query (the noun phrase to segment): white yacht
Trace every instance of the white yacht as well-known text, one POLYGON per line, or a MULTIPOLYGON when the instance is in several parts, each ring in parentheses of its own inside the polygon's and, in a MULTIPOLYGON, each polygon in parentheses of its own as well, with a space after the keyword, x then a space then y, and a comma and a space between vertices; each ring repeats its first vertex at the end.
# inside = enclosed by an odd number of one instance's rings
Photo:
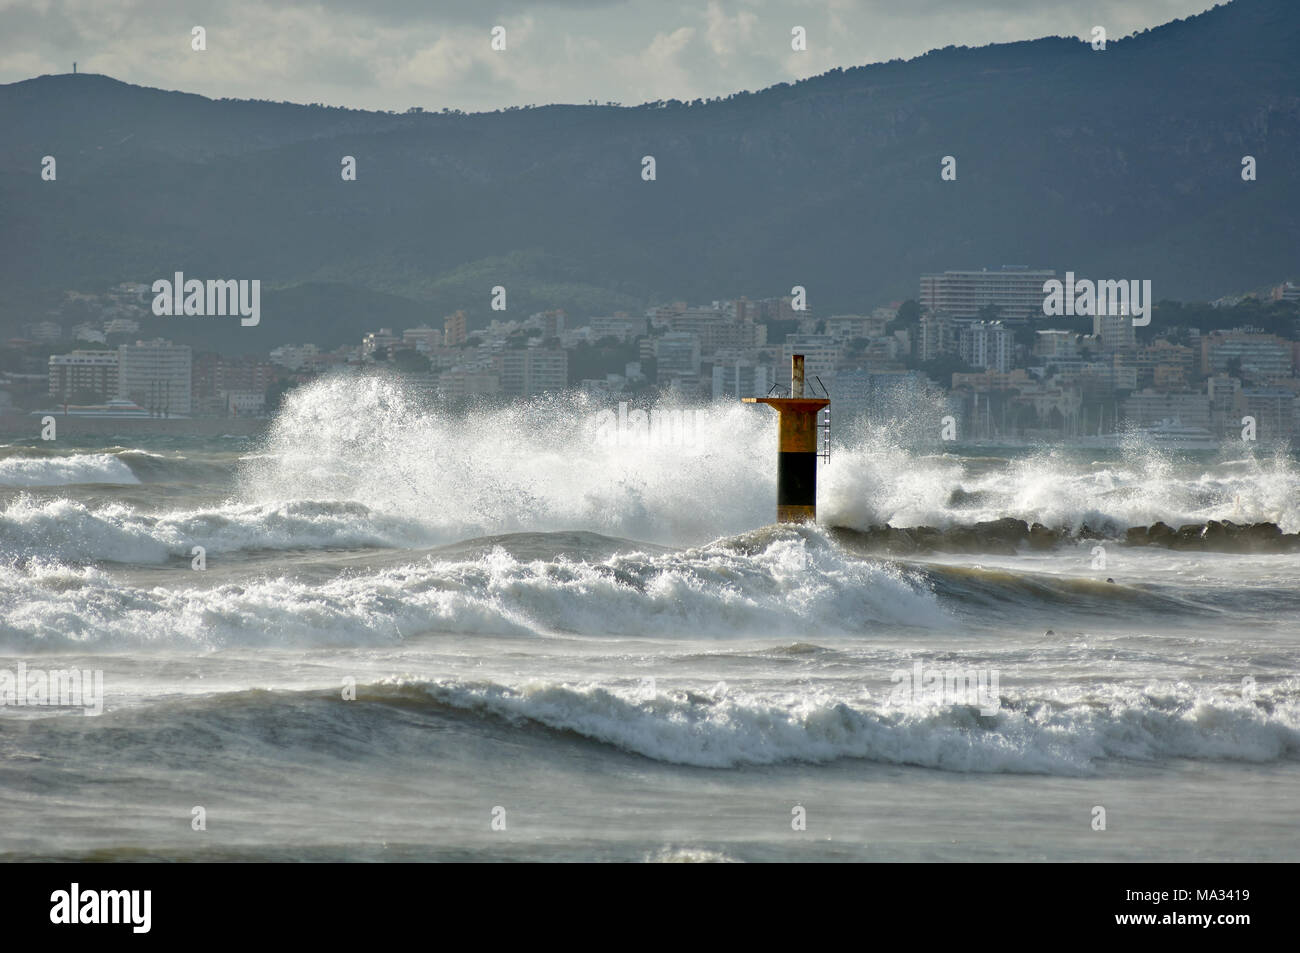
MULTIPOLYGON (((154 416, 151 412, 130 400, 122 399, 115 399, 99 405, 61 405, 58 409, 33 411, 32 416, 43 415, 85 417, 121 419, 148 419, 154 416)), ((179 417, 183 415, 167 415, 171 417, 179 417)))
POLYGON ((1154 445, 1182 449, 1218 449, 1221 441, 1205 428, 1182 425, 1178 418, 1166 418, 1157 425, 1137 430, 1137 434, 1154 445))

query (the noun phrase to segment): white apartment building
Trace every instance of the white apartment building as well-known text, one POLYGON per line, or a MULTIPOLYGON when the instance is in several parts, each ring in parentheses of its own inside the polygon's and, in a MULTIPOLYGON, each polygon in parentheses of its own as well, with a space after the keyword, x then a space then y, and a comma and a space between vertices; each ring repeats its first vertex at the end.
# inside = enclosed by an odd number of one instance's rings
POLYGON ((675 331, 666 333, 654 341, 659 380, 661 384, 672 378, 687 379, 697 379, 700 373, 701 363, 701 351, 700 338, 693 333, 675 331))
POLYGON ((810 382, 817 376, 828 388, 835 373, 837 364, 842 353, 842 343, 828 334, 789 334, 783 346, 781 368, 791 367, 791 357, 797 353, 805 356, 805 379, 810 382))
POLYGON ((1190 392, 1176 393, 1166 393, 1144 390, 1133 393, 1124 403, 1124 414, 1129 423, 1138 427, 1149 427, 1157 425, 1166 420, 1177 421, 1183 426, 1209 429, 1211 425, 1210 398, 1207 394, 1190 392))
POLYGON ((590 318, 591 338, 594 342, 609 337, 624 341, 646 336, 648 327, 648 319, 644 316, 632 316, 625 313, 618 313, 612 316, 599 316, 590 318))
POLYGON ((1093 337, 1097 339, 1102 353, 1107 354, 1131 350, 1137 346, 1132 316, 1127 314, 1094 314, 1093 319, 1093 337))
POLYGON ((190 346, 177 345, 162 339, 150 341, 138 341, 133 345, 123 345, 118 348, 119 368, 117 397, 130 400, 158 415, 189 415, 191 411, 191 385, 192 355, 190 346))
POLYGON ((564 391, 568 386, 568 353, 562 349, 536 348, 502 350, 500 357, 500 392, 509 397, 529 397, 548 392, 564 391))
POLYGON ((728 399, 739 399, 745 397, 766 396, 773 383, 772 368, 750 360, 739 359, 715 364, 712 369, 712 396, 713 400, 728 399))
POLYGON ((319 355, 319 350, 313 343, 303 345, 284 345, 271 350, 269 356, 270 362, 294 371, 299 370, 306 365, 313 363, 319 355))
POLYGON ((923 310, 943 313, 953 318, 975 319, 985 306, 997 305, 999 319, 1043 318, 1044 283, 1056 277, 1055 270, 1032 270, 1023 266, 1004 266, 997 270, 946 271, 941 274, 929 274, 921 276, 919 303, 923 310))
POLYGON ((995 370, 1005 374, 1010 368, 1014 354, 1014 337, 1012 332, 1000 322, 974 322, 962 328, 959 341, 959 355, 971 366, 995 370))

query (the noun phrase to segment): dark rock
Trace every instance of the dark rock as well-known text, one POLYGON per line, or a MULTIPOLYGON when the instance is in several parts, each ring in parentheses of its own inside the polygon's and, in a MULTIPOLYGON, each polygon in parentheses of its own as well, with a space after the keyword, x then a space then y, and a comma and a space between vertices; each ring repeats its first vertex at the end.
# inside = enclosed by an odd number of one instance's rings
POLYGON ((978 538, 988 544, 1004 549, 1008 547, 1013 551, 1028 537, 1029 526, 1023 520, 1007 517, 998 520, 979 522, 972 529, 978 538))
POLYGON ((1029 529, 1028 540, 1031 547, 1036 550, 1052 549, 1061 541, 1062 533, 1058 530, 1051 529, 1036 521, 1029 529))
POLYGON ((1220 549, 1226 546, 1232 538, 1232 533, 1222 521, 1210 520, 1205 524, 1202 534, 1202 539, 1207 549, 1220 549))
POLYGON ((1161 521, 1157 521, 1147 529, 1147 533, 1149 541, 1154 544, 1165 545, 1169 545, 1175 534, 1174 530, 1166 524, 1161 521))
POLYGON ((891 553, 902 554, 909 554, 917 552, 919 548, 908 529, 889 527, 886 541, 886 545, 891 553))
POLYGON ((1270 521, 1243 527, 1237 537, 1238 542, 1245 551, 1260 552, 1271 552, 1281 550, 1281 543, 1284 535, 1279 527, 1270 521))
POLYGON ((1184 524, 1178 529, 1173 538, 1168 544, 1173 548, 1183 550, 1199 550, 1204 548, 1202 537, 1205 527, 1201 524, 1184 524))
POLYGON ((938 547, 942 539, 942 532, 936 528, 928 526, 912 527, 910 532, 913 539, 920 548, 933 550, 938 547))
POLYGON ((943 534, 941 546, 943 550, 951 552, 973 553, 981 551, 980 539, 972 527, 954 527, 943 534))
POLYGON ((887 523, 881 526, 872 526, 867 530, 865 535, 866 539, 874 545, 883 545, 887 543, 892 529, 887 523))
POLYGON ((1136 526, 1128 529, 1125 535, 1125 540, 1128 545, 1141 546, 1147 545, 1151 542, 1147 527, 1141 526, 1136 526))

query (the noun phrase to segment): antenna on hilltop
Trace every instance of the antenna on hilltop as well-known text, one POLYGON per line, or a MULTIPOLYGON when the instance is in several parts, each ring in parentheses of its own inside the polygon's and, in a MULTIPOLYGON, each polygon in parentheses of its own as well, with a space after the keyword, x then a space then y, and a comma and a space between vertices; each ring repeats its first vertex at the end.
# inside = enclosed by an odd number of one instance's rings
POLYGON ((76 61, 74 61, 73 66, 73 74, 75 75, 77 71, 77 65, 76 61))

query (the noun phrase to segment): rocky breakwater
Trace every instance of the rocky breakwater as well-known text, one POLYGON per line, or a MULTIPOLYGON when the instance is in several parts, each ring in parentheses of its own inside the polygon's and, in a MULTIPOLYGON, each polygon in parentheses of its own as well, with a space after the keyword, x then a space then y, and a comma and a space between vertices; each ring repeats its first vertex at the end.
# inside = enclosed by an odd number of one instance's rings
POLYGON ((1091 540, 1115 541, 1132 546, 1160 546, 1175 550, 1246 553, 1273 553, 1300 552, 1300 533, 1285 534, 1274 522, 1243 524, 1217 520, 1181 525, 1176 529, 1162 522, 1129 528, 1122 532, 1115 529, 1094 529, 1084 525, 1076 529, 1047 526, 1008 517, 996 520, 943 528, 924 526, 911 527, 875 526, 864 530, 833 526, 830 533, 841 544, 857 550, 894 555, 909 555, 933 552, 1011 554, 1025 550, 1047 550, 1065 544, 1091 540))

